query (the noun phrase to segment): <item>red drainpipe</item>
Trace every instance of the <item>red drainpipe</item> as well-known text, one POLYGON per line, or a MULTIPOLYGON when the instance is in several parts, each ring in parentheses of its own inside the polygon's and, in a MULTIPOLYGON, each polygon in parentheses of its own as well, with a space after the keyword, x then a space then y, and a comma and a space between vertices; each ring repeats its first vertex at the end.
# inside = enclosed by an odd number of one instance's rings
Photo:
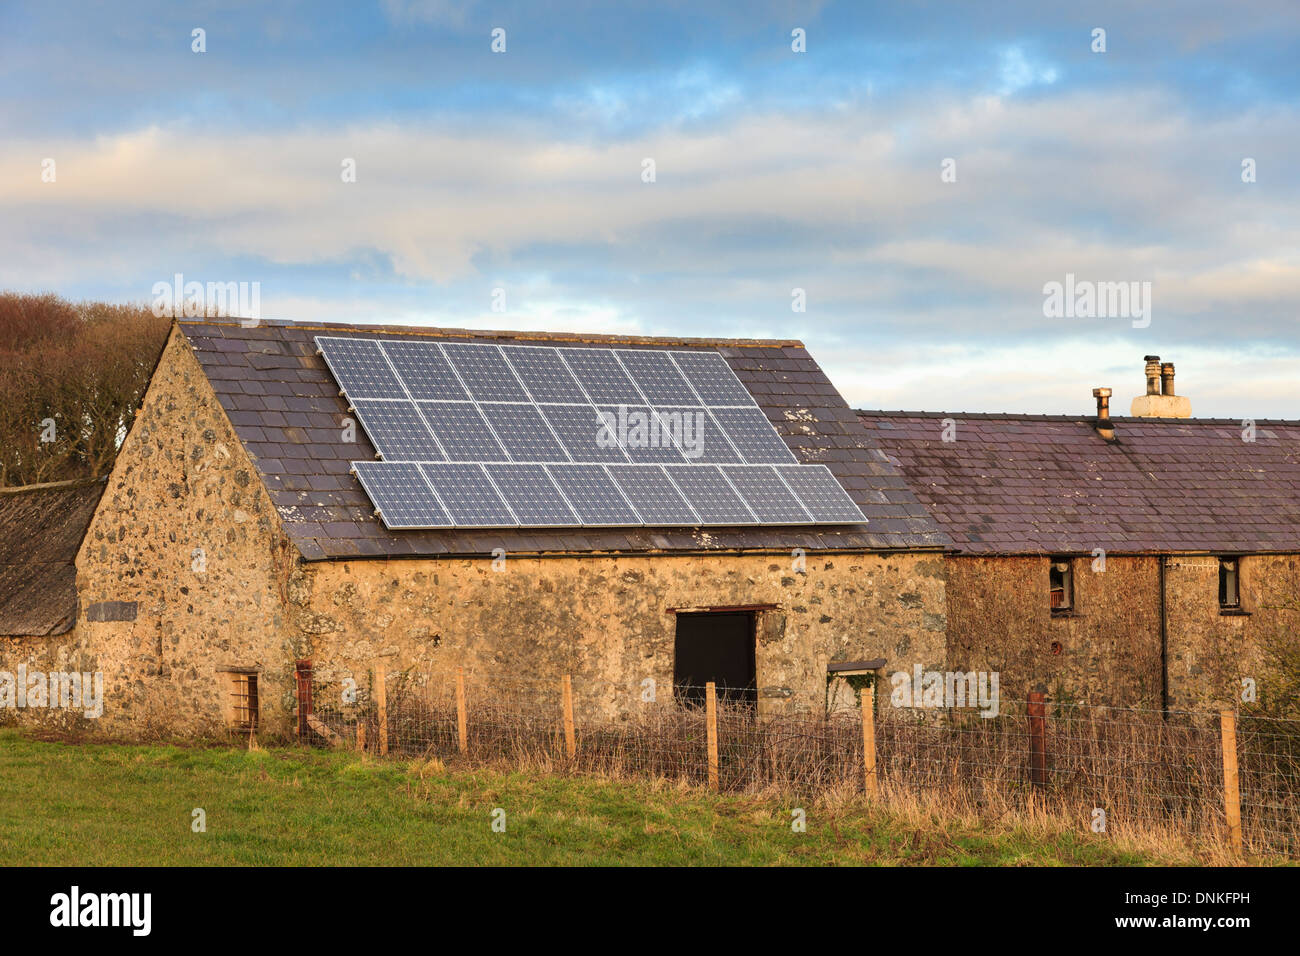
POLYGON ((298 712, 298 735, 304 739, 308 733, 308 717, 313 713, 312 690, 312 660, 307 659, 296 661, 295 669, 298 712))

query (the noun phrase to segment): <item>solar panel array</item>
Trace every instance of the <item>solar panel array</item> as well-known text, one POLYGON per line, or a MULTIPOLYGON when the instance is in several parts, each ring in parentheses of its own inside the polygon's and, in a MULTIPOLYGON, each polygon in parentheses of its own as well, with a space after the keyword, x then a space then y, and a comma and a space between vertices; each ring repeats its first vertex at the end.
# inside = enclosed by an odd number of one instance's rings
POLYGON ((718 352, 480 344, 319 336, 315 342, 382 460, 353 462, 353 469, 389 529, 440 528, 768 525, 865 523, 862 513, 824 465, 800 465, 761 409, 718 352))

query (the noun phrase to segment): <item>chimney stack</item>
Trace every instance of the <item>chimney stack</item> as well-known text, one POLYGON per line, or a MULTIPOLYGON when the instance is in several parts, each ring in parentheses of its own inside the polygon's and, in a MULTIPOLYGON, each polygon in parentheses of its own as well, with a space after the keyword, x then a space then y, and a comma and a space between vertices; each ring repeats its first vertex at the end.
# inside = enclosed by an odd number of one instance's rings
POLYGON ((1173 363, 1163 363, 1161 366, 1161 394, 1167 396, 1174 396, 1174 367, 1173 363))
POLYGON ((1096 400, 1097 408, 1097 415, 1095 426, 1099 434, 1105 441, 1112 442, 1116 441, 1113 423, 1110 417, 1109 404, 1112 389, 1105 387, 1093 388, 1092 393, 1096 400))
POLYGON ((1145 355, 1146 389, 1146 395, 1159 395, 1161 391, 1161 366, 1159 356, 1155 355, 1145 355))
POLYGON ((1145 359, 1146 393, 1134 399, 1131 405, 1131 416, 1146 418, 1189 418, 1191 414, 1190 399, 1176 395, 1174 388, 1174 363, 1161 363, 1158 355, 1147 355, 1145 359))

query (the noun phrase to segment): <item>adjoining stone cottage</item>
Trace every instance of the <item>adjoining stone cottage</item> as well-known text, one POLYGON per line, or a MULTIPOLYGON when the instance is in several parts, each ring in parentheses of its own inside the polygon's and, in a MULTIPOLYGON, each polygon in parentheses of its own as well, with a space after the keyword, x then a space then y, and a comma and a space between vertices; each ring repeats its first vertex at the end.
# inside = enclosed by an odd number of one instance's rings
POLYGON ((48 675, 70 673, 76 665, 94 662, 73 650, 79 645, 76 629, 79 613, 76 585, 75 558, 106 483, 102 479, 93 481, 67 481, 13 488, 0 488, 0 724, 17 716, 19 699, 27 704, 28 678, 41 688, 41 696, 23 713, 33 725, 57 725, 68 720, 68 713, 49 706, 48 675))
POLYGON ((760 714, 825 709, 832 663, 887 658, 943 664, 945 612, 943 551, 948 541, 801 344, 793 341, 720 341, 267 323, 248 328, 232 320, 176 323, 76 557, 79 616, 56 653, 64 660, 104 672, 104 714, 95 729, 116 735, 209 733, 254 722, 264 732, 288 734, 294 726, 295 662, 310 658, 320 681, 355 680, 364 693, 377 660, 391 676, 411 669, 447 682, 461 666, 475 679, 555 680, 568 672, 590 697, 583 705, 616 714, 636 702, 645 678, 671 689, 684 641, 723 640, 741 657, 724 666, 749 670, 760 714), (314 344, 317 334, 447 341, 716 350, 725 359, 800 461, 826 464, 869 519, 865 526, 390 531, 379 520, 350 466, 376 454, 314 344))
POLYGON ((1096 388, 1097 413, 1089 416, 860 411, 860 418, 955 545, 946 559, 948 658, 953 669, 1000 671, 1004 696, 1019 699, 1040 686, 1056 700, 1151 708, 1198 708, 1268 690, 1268 653, 1300 626, 1300 421, 1192 419, 1189 399, 1174 392, 1174 365, 1146 357, 1146 391, 1133 400, 1130 417, 1109 416, 1110 388, 1096 388))

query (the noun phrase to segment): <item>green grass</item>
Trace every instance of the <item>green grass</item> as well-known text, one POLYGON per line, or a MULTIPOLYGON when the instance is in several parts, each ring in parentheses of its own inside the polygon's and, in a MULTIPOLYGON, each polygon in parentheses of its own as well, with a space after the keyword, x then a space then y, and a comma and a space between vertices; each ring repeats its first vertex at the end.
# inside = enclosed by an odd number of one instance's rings
POLYGON ((604 865, 870 865, 1103 865, 1196 863, 1190 855, 1128 851, 1083 830, 1046 833, 937 817, 910 820, 855 801, 827 808, 806 802, 807 832, 795 834, 790 825, 795 799, 716 795, 668 784, 632 783, 588 777, 444 769, 439 765, 361 758, 354 754, 287 747, 258 750, 38 742, 8 729, 0 732, 0 865, 604 865), (206 811, 206 833, 191 832, 193 808, 206 811), (506 810, 506 832, 492 832, 493 809, 506 810))

